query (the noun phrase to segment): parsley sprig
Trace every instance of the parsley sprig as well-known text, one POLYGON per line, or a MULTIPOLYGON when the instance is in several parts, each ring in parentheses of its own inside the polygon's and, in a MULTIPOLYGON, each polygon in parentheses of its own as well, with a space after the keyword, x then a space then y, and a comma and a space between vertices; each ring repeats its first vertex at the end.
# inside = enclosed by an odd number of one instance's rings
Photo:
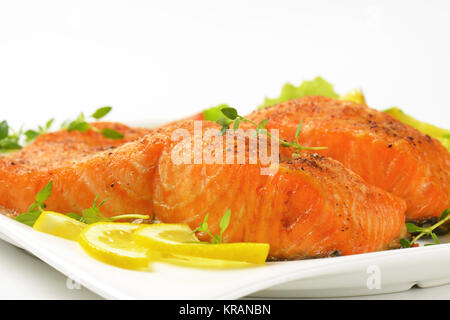
POLYGON ((437 223, 429 227, 420 227, 412 223, 406 223, 407 230, 411 233, 415 233, 415 235, 410 242, 407 238, 400 239, 400 243, 403 248, 409 248, 421 238, 425 236, 429 236, 433 239, 434 243, 425 244, 425 246, 435 245, 440 243, 439 239, 434 230, 446 222, 450 220, 450 208, 444 210, 439 219, 437 223))
MULTIPOLYGON (((123 134, 113 129, 107 127, 102 129, 101 130, 89 124, 86 120, 85 116, 82 112, 76 119, 68 123, 63 125, 63 128, 70 132, 73 131, 78 131, 84 133, 90 129, 94 131, 102 134, 105 138, 112 139, 120 139, 125 138, 123 134)), ((96 110, 91 116, 95 120, 99 120, 106 116, 113 108, 109 106, 105 106, 107 107, 102 107, 96 110)))
MULTIPOLYGON (((111 217, 105 217, 100 211, 100 207, 109 199, 106 199, 98 203, 99 196, 96 196, 94 203, 91 207, 83 210, 81 215, 76 213, 68 213, 67 216, 87 224, 103 221, 113 222, 114 221, 126 219, 149 219, 149 215, 129 214, 119 215, 111 217)), ((15 220, 30 226, 32 227, 46 207, 45 201, 47 201, 51 194, 53 185, 51 180, 42 190, 37 193, 34 203, 29 207, 28 211, 15 217, 15 220)))
POLYGON ((289 148, 294 148, 294 154, 298 154, 300 150, 319 150, 328 149, 325 147, 308 147, 300 145, 299 140, 301 130, 303 122, 300 123, 297 128, 295 134, 295 139, 291 142, 284 140, 278 138, 269 133, 266 127, 269 119, 264 119, 259 124, 242 116, 240 116, 235 108, 227 107, 221 109, 222 114, 225 116, 220 118, 215 122, 222 126, 220 133, 223 136, 233 123, 233 130, 236 131, 239 127, 241 123, 246 122, 256 126, 256 134, 262 133, 275 140, 279 142, 281 146, 289 148))
POLYGON ((51 180, 42 190, 37 193, 35 197, 35 201, 31 204, 27 212, 21 214, 15 217, 15 220, 30 226, 33 226, 34 224, 46 207, 45 201, 47 201, 51 194, 53 185, 51 180))
POLYGON ((210 242, 214 244, 222 243, 222 238, 223 234, 228 227, 230 222, 231 214, 231 210, 227 210, 223 216, 222 217, 219 223, 220 232, 219 233, 214 235, 210 232, 208 223, 207 221, 209 217, 209 213, 204 217, 204 221, 196 228, 193 231, 193 233, 198 232, 203 232, 207 234, 211 237, 210 242))

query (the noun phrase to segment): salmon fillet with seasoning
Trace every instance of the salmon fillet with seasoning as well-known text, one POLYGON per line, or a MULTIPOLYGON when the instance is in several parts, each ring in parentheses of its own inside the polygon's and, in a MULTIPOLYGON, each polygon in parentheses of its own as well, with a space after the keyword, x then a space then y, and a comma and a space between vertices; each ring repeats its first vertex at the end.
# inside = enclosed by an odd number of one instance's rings
MULTIPOLYGON (((107 139, 99 133, 89 130, 85 133, 74 131, 59 131, 39 136, 33 143, 16 152, 0 156, 0 208, 4 212, 14 215, 27 211, 30 204, 34 202, 35 195, 52 179, 54 186, 52 195, 48 202, 49 209, 66 213, 71 212, 78 212, 91 206, 96 194, 102 195, 102 199, 106 198, 113 189, 114 198, 105 203, 106 211, 110 206, 121 212, 130 209, 137 211, 147 211, 150 203, 146 197, 138 193, 131 193, 126 184, 132 183, 128 177, 137 173, 135 168, 118 167, 116 163, 110 163, 109 158, 117 147, 141 137, 150 131, 146 129, 134 129, 118 123, 97 122, 90 124, 100 129, 107 127, 123 133, 125 138, 117 140, 107 139), (124 201, 134 201, 133 205, 129 208, 124 201)), ((133 184, 140 180, 134 179, 133 184)))
POLYGON ((280 139, 292 140, 299 122, 303 121, 300 142, 304 145, 329 147, 328 149, 318 151, 319 154, 338 160, 346 167, 358 174, 368 183, 379 187, 404 199, 407 204, 407 221, 421 221, 439 217, 445 209, 450 207, 450 154, 439 141, 397 120, 388 114, 372 109, 367 106, 325 97, 305 97, 253 112, 247 118, 256 122, 268 118, 267 128, 280 129, 280 139))
MULTIPOLYGON (((101 199, 111 197, 100 209, 105 216, 129 213, 148 214, 162 222, 186 223, 192 228, 196 228, 208 213, 210 232, 219 233, 219 221, 226 210, 231 209, 231 222, 223 237, 224 242, 248 241, 253 242, 266 242, 271 245, 270 256, 275 259, 293 259, 362 253, 398 247, 398 240, 406 235, 404 224, 406 205, 402 199, 368 184, 337 161, 315 154, 302 153, 295 159, 281 160, 276 171, 268 175, 261 175, 262 164, 174 164, 171 152, 178 143, 171 140, 171 135, 175 129, 184 129, 193 134, 193 121, 183 121, 175 124, 154 130, 134 129, 118 124, 94 124, 98 126, 108 126, 125 134, 125 139, 117 141, 104 138, 93 130, 86 133, 60 131, 39 137, 34 143, 15 153, 0 157, 0 205, 14 215, 27 210, 37 192, 52 179, 53 191, 47 202, 48 209, 64 213, 80 211, 91 206, 96 195, 101 195, 101 199)), ((204 129, 220 127, 214 123, 203 122, 204 129)), ((225 154, 236 152, 236 148, 218 149, 225 154)), ((213 143, 204 140, 202 147, 206 148, 213 143)), ((201 239, 208 240, 208 236, 200 234, 201 239)))
MULTIPOLYGON (((404 224, 406 205, 403 200, 376 187, 368 185, 357 175, 344 167, 337 161, 315 154, 301 153, 298 158, 280 161, 277 173, 269 175, 260 175, 261 165, 243 164, 187 164, 174 165, 170 158, 170 148, 164 150, 160 158, 156 177, 154 197, 154 211, 158 219, 164 222, 184 222, 189 224, 192 228, 198 226, 206 214, 209 214, 208 224, 213 233, 219 232, 219 221, 226 210, 230 209, 232 213, 231 222, 224 236, 225 242, 238 242, 242 241, 270 243, 270 257, 277 259, 297 259, 326 256, 336 254, 344 255, 376 251, 398 246, 398 240, 406 235, 404 224)), ((235 153, 235 149, 231 148, 223 151, 235 153)), ((217 127, 213 123, 203 125, 217 127)))

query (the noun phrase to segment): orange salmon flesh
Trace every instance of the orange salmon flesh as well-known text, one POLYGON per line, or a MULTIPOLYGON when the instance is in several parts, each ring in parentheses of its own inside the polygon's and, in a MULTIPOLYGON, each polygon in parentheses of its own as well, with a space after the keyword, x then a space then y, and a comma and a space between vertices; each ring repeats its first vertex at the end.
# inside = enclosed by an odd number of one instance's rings
MULTIPOLYGON (((307 146, 324 146, 328 149, 317 151, 320 155, 330 157, 339 161, 347 168, 358 174, 368 183, 381 188, 405 200, 407 204, 406 216, 408 221, 419 221, 439 217, 445 209, 450 207, 450 153, 439 141, 397 120, 388 114, 351 102, 323 97, 305 97, 254 112, 246 117, 258 123, 264 119, 269 119, 266 128, 280 129, 280 139, 293 140, 298 124, 303 121, 300 143, 307 146)), ((285 155, 292 154, 292 150, 283 149, 285 155)))
MULTIPOLYGON (((262 165, 259 161, 255 164, 174 164, 171 157, 173 149, 178 142, 172 141, 171 136, 175 129, 183 129, 193 135, 194 121, 186 120, 152 130, 131 128, 117 123, 94 123, 99 128, 107 126, 123 133, 126 139, 110 140, 91 130, 86 133, 61 131, 40 136, 33 143, 19 151, 0 157, 0 206, 12 215, 26 211, 36 195, 49 181, 53 181, 53 192, 46 203, 48 209, 64 213, 78 212, 91 206, 95 197, 110 198, 100 209, 105 216, 121 214, 148 214, 164 223, 186 223, 192 228, 196 228, 208 213, 210 232, 219 233, 219 220, 227 209, 231 210, 231 222, 223 237, 224 242, 266 242, 270 244, 270 257, 274 259, 297 259, 362 253, 398 247, 398 240, 405 236, 405 213, 408 206, 403 199, 372 185, 337 161, 319 154, 301 153, 297 158, 281 157, 276 172, 268 175, 261 175, 262 165)), ((215 123, 203 122, 204 129, 219 129, 215 123)), ((222 148, 219 152, 235 154, 236 148, 222 148)), ((212 145, 211 141, 203 141, 202 149, 212 145)), ((306 129, 302 138, 309 143, 306 129)), ((207 235, 199 234, 201 239, 208 240, 207 235)), ((325 140, 315 144, 324 145, 325 140)))

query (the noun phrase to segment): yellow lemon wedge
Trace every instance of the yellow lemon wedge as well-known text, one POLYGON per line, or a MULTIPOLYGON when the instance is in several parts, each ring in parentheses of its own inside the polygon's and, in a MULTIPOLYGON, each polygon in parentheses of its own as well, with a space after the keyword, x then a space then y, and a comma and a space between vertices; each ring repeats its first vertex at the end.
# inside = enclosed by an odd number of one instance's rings
POLYGON ((63 214, 55 212, 49 211, 43 211, 40 215, 33 226, 35 230, 46 233, 61 237, 66 239, 76 241, 80 233, 87 225, 63 214))
POLYGON ((203 243, 199 241, 187 224, 167 224, 161 223, 146 226, 140 228, 134 232, 134 241, 138 244, 147 248, 167 254, 205 258, 246 262, 257 264, 262 264, 266 261, 269 250, 269 244, 263 243, 227 243, 215 244, 203 243))
POLYGON ((147 269, 151 258, 148 248, 142 246, 133 242, 133 234, 140 226, 136 224, 126 223, 102 222, 97 222, 86 227, 80 234, 78 241, 82 248, 92 256, 97 259, 103 262, 120 267, 128 269, 147 269))

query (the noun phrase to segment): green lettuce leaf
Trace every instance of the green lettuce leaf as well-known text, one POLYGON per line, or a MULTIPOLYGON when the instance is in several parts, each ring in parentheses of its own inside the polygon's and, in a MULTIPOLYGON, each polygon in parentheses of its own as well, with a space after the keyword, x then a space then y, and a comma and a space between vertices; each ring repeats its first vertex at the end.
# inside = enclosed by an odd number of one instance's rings
MULTIPOLYGON (((332 84, 320 77, 316 77, 315 79, 303 82, 297 87, 289 83, 287 83, 283 86, 279 97, 275 98, 265 98, 263 104, 257 107, 259 109, 294 99, 307 96, 324 96, 353 102, 361 104, 366 104, 365 98, 362 91, 356 89, 343 95, 336 93, 332 84)), ((450 151, 450 130, 443 129, 438 127, 418 120, 406 114, 399 108, 394 107, 383 111, 390 114, 398 120, 415 128, 437 139, 450 151)), ((215 121, 223 117, 221 110, 230 106, 226 104, 220 104, 220 105, 212 107, 203 111, 204 120, 215 121)))
MULTIPOLYGON (((365 99, 361 90, 354 90, 342 96, 336 93, 332 84, 320 77, 316 77, 315 79, 308 81, 304 81, 297 87, 289 83, 284 85, 278 98, 271 99, 266 97, 263 104, 257 107, 259 109, 294 99, 307 96, 323 96, 342 99, 358 103, 365 104, 365 99)), ((220 105, 212 107, 203 111, 204 120, 212 121, 216 121, 223 116, 220 110, 230 106, 226 104, 220 104, 220 105)))
POLYGON ((392 107, 384 111, 403 123, 407 124, 424 133, 439 140, 449 151, 450 149, 450 130, 444 129, 425 122, 420 121, 405 113, 400 109, 396 107, 392 107))
POLYGON ((280 96, 277 98, 272 99, 266 97, 262 105, 258 106, 258 109, 264 108, 268 106, 274 105, 279 103, 306 96, 324 96, 334 98, 338 98, 339 96, 334 90, 333 85, 328 82, 321 77, 317 77, 310 81, 304 81, 297 87, 287 82, 282 88, 280 96))
POLYGON ((362 91, 363 90, 355 89, 351 91, 344 95, 339 97, 340 100, 351 101, 359 104, 363 104, 366 105, 365 97, 362 91))

